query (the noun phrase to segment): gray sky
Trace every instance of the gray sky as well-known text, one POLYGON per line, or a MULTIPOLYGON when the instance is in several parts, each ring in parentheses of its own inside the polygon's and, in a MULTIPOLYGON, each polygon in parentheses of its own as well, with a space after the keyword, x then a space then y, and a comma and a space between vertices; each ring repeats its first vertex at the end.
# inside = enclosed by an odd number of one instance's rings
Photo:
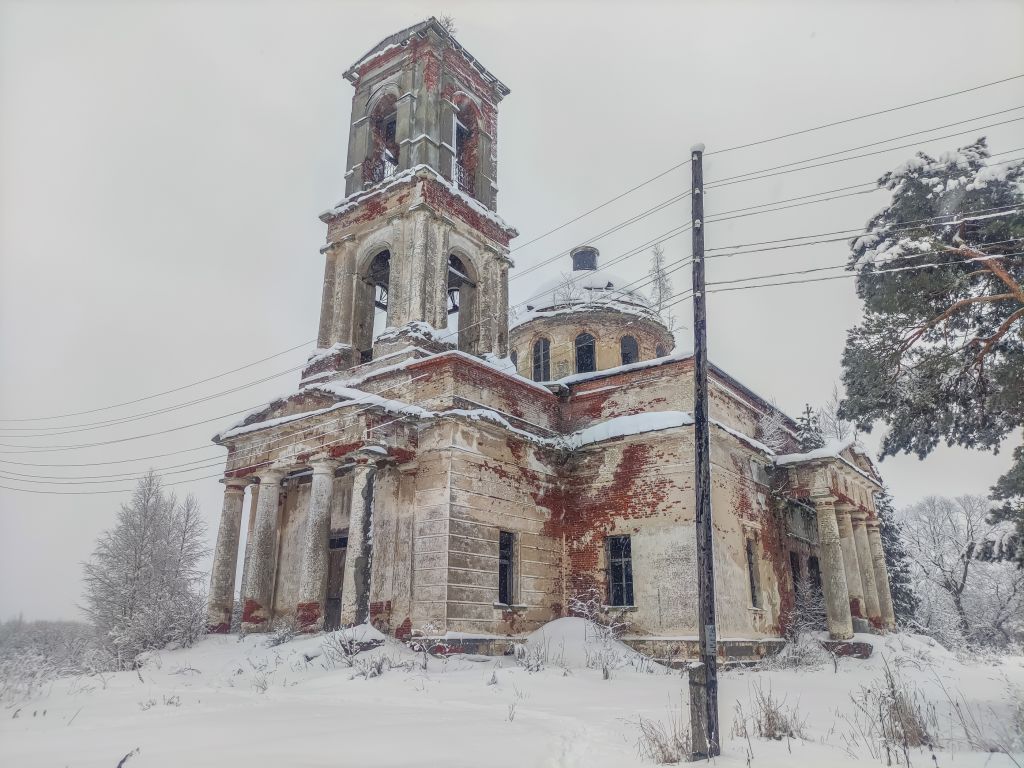
MULTIPOLYGON (((461 42, 513 90, 499 108, 499 211, 527 241, 687 157, 695 140, 714 150, 940 94, 1024 72, 1024 6, 1017 2, 753 3, 468 3, 206 2, 1 2, 0 24, 0 419, 64 414, 126 401, 220 373, 314 339, 319 312, 325 228, 316 215, 342 198, 351 88, 340 73, 381 38, 431 14, 453 13, 461 42)), ((711 359, 792 413, 826 400, 837 378, 843 339, 861 311, 850 279, 721 294, 709 298, 711 359)), ((214 535, 221 499, 215 446, 147 461, 139 458, 200 447, 239 412, 295 388, 298 373, 291 373, 173 413, 83 433, 15 439, 2 430, 4 444, 53 445, 106 441, 180 427, 166 434, 86 449, 0 454, 0 471, 67 476, 102 475, 197 462, 166 481, 198 478, 174 489, 197 494, 214 535), (125 460, 121 464, 47 468, 9 463, 80 464, 125 460)), ((0 490, 0 617, 72 618, 80 595, 80 564, 128 494, 48 496, 0 490)), ((1024 86, 1017 82, 751 149, 707 157, 706 180, 831 152, 1024 104, 1024 86)), ((912 456, 887 459, 881 467, 900 505, 930 494, 984 493, 1010 458, 943 447, 922 463, 912 456)), ((886 200, 876 193, 708 226, 708 247, 859 227, 886 200)), ((900 151, 709 191, 706 214, 869 181, 911 154, 900 151)), ((577 223, 512 254, 519 267, 528 267, 688 188, 688 170, 680 170, 577 223)), ((69 426, 148 411, 229 389, 301 365, 311 345, 216 381, 132 406, 29 426, 69 426)), ((845 262, 846 247, 836 244, 710 261, 709 281, 845 262)), ((689 219, 686 201, 594 243, 607 261, 689 219)), ((985 130, 993 152, 1024 147, 1022 122, 985 130)), ((645 252, 616 270, 634 279, 647 271, 645 252)), ((66 490, 131 488, 129 483, 19 487, 66 490)), ((972 135, 921 144, 934 153, 969 142, 972 135)), ((538 276, 517 281, 513 272, 511 298, 525 298, 538 276)), ((689 253, 685 235, 665 244, 670 260, 689 253)), ((684 269, 674 276, 677 291, 689 283, 684 269)), ((551 265, 539 277, 557 275, 566 265, 551 265)), ((691 304, 676 308, 687 327, 691 304)))

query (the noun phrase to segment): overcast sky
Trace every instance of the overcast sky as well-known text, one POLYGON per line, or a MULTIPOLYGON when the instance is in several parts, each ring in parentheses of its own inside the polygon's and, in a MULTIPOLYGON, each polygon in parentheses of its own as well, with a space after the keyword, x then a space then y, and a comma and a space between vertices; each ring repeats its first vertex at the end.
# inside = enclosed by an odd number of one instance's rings
MULTIPOLYGON (((216 2, 0 2, 0 419, 66 414, 128 401, 226 371, 301 344, 300 349, 212 382, 123 408, 46 422, 1 423, 0 484, 38 490, 130 489, 132 482, 53 485, 12 482, 10 472, 67 477, 133 473, 195 462, 166 480, 199 497, 213 537, 222 499, 217 469, 224 452, 207 441, 239 413, 295 388, 295 371, 181 410, 101 430, 16 438, 11 426, 66 427, 154 410, 238 387, 301 365, 315 338, 320 302, 325 228, 316 215, 341 199, 352 89, 340 74, 380 39, 431 14, 453 13, 460 42, 512 89, 499 110, 499 212, 529 240, 681 160, 696 140, 719 149, 1024 73, 1024 5, 1018 2, 750 3, 466 3, 216 2), (12 445, 50 446, 108 441, 171 429, 176 431, 83 449, 12 454, 12 445)), ((844 335, 861 312, 851 279, 720 294, 709 297, 709 343, 712 360, 792 413, 826 400, 837 379, 844 335)), ((129 494, 43 495, 0 490, 0 619, 75 617, 80 596, 80 564, 129 494)), ((1024 104, 1021 80, 942 101, 706 160, 706 181, 839 150, 1024 104)), ((928 494, 983 493, 1007 465, 1008 457, 943 448, 923 462, 911 456, 885 460, 882 471, 901 506, 928 494)), ((875 193, 707 226, 708 247, 859 227, 887 199, 875 193)), ((869 181, 912 154, 908 149, 708 191, 707 214, 869 181)), ((511 254, 520 268, 530 266, 688 188, 688 169, 681 169, 587 218, 511 254)), ((845 262, 846 246, 835 244, 710 261, 708 281, 845 262)), ((689 203, 683 202, 595 242, 604 262, 688 220, 689 203)), ((994 153, 1024 146, 1021 122, 920 145, 936 153, 988 134, 994 153)), ((645 252, 616 269, 632 278, 648 269, 645 252)), ((670 260, 688 254, 688 234, 665 243, 670 260)), ((513 270, 511 298, 525 298, 538 275, 517 281, 513 270)), ((937 136, 1014 117, 1014 113, 936 132, 937 136)), ((677 307, 687 341, 689 302, 677 307)), ((676 273, 675 289, 686 288, 689 273, 676 273)), ((568 268, 560 264, 544 268, 543 278, 568 268)))

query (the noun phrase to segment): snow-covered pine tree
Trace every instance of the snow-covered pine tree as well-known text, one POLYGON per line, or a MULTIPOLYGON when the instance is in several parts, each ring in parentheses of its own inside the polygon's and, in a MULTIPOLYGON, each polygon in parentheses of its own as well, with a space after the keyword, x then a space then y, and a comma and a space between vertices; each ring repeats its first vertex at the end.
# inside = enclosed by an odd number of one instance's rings
POLYGON ((810 405, 806 403, 804 412, 796 419, 798 428, 797 440, 803 453, 824 447, 825 441, 820 429, 817 413, 812 409, 810 405))
POLYGON ((174 643, 189 645, 202 634, 205 623, 205 597, 202 590, 205 575, 198 566, 206 554, 205 529, 196 500, 190 496, 179 502, 173 494, 164 494, 159 477, 152 472, 139 481, 130 503, 122 505, 114 527, 102 533, 90 558, 84 565, 85 609, 101 641, 116 657, 120 666, 129 668, 141 652, 174 643))
POLYGON ((905 625, 914 619, 918 598, 913 586, 910 563, 902 536, 902 525, 898 519, 892 498, 887 489, 883 488, 882 492, 876 496, 876 510, 879 518, 881 539, 889 580, 895 618, 899 625, 905 625))
MULTIPOLYGON (((840 413, 867 432, 878 419, 890 426, 882 444, 882 456, 906 452, 925 457, 940 443, 995 451, 1006 437, 1024 425, 1024 219, 1024 161, 991 163, 984 138, 936 159, 923 153, 879 179, 879 186, 892 192, 892 202, 871 219, 864 234, 852 241, 849 269, 858 273, 857 291, 864 303, 864 318, 848 335, 842 361, 846 395, 840 413)), ((993 488, 993 497, 1004 502, 996 514, 1016 525, 1015 543, 1024 529, 1024 447, 1014 451, 1012 468, 993 488)), ((1001 548, 1024 563, 1020 545, 1001 548)))

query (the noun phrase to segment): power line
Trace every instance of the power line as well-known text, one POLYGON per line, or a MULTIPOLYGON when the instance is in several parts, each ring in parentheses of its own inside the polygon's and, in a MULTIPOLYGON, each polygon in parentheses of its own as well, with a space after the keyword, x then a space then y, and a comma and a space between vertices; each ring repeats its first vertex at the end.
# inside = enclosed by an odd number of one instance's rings
POLYGON ((836 126, 917 106, 953 97, 1019 79, 1024 78, 1024 74, 1019 74, 957 91, 885 109, 859 115, 784 134, 705 153, 705 156, 721 154, 785 139, 836 126))
MULTIPOLYGON (((724 181, 762 173, 831 157, 852 152, 914 136, 929 133, 951 127, 1003 114, 1024 108, 1024 104, 1013 107, 953 122, 884 139, 877 140, 869 143, 795 161, 744 173, 718 180, 715 184, 724 181)), ((984 129, 991 126, 981 126, 962 133, 966 133, 984 129)), ((936 139, 921 139, 920 142, 931 141, 936 139)), ((1004 123, 996 123, 1000 125, 1004 123)))
MULTIPOLYGON (((896 146, 874 151, 809 165, 757 175, 743 174, 739 176, 728 177, 706 185, 706 189, 714 189, 725 186, 797 172, 876 155, 903 149, 917 147, 921 142, 915 142, 910 144, 896 146)), ((970 130, 929 138, 928 141, 937 141, 961 136, 1023 120, 1024 116, 984 126, 979 126, 970 130)))

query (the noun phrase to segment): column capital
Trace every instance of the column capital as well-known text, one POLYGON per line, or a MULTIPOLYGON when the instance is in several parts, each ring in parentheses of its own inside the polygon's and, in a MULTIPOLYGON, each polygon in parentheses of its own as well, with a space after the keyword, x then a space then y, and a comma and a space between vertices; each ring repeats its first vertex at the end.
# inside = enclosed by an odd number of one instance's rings
POLYGON ((245 487, 253 482, 252 477, 223 477, 218 480, 225 486, 225 493, 244 493, 245 487))
POLYGON ((327 458, 317 458, 310 461, 309 464, 314 475, 323 474, 333 474, 341 464, 338 460, 327 458))
POLYGON ((353 454, 353 458, 357 466, 375 463, 389 458, 388 452, 386 446, 379 444, 367 444, 356 450, 353 454))
POLYGON ((267 469, 256 473, 256 477, 258 478, 260 485, 276 485, 280 483, 286 473, 283 469, 267 469))

